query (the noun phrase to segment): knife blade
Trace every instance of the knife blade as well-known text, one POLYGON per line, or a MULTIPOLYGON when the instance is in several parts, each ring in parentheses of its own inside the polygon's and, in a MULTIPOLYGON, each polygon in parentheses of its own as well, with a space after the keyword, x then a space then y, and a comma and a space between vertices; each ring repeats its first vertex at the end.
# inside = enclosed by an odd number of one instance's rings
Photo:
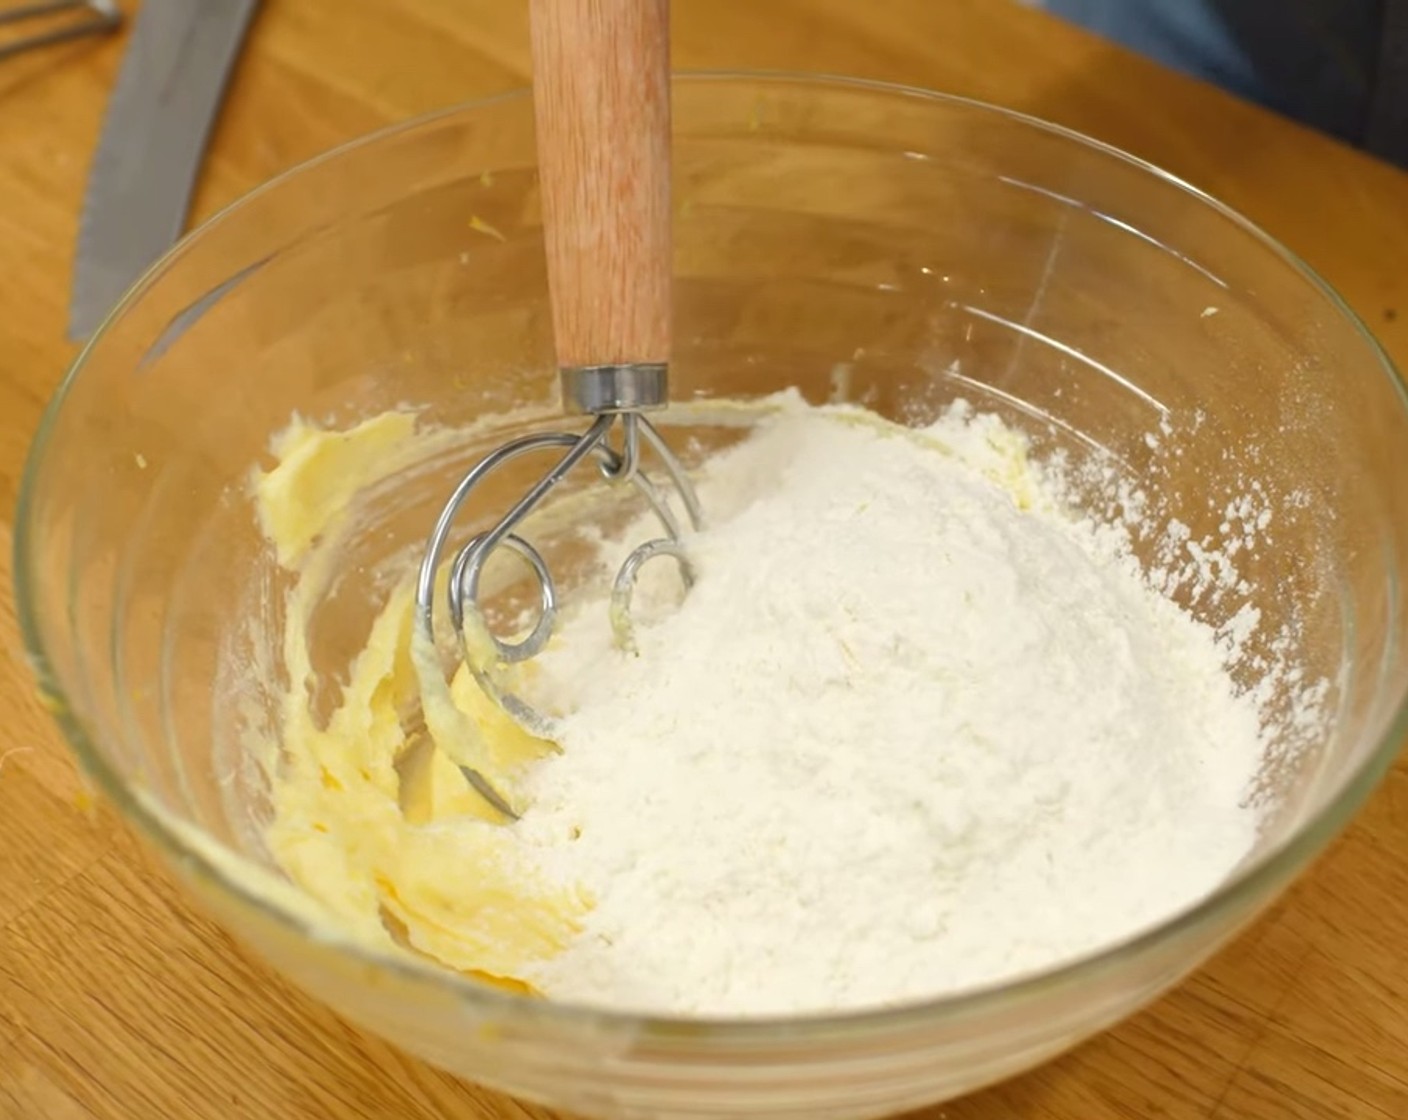
POLYGON ((69 337, 77 341, 88 337, 126 290, 183 232, 200 162, 231 71, 259 0, 145 0, 138 11, 116 84, 110 96, 100 138, 90 170, 78 239, 70 306, 69 337))

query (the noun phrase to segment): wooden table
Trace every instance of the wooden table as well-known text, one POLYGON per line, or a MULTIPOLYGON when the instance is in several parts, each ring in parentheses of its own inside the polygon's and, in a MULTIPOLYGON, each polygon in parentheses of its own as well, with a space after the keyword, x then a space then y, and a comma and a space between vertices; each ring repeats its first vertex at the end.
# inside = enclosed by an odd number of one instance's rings
MULTIPOLYGON (((36 701, 21 656, 9 593, 0 602, 0 725, 0 1117, 28 1120, 283 1120, 549 1117, 548 1113, 457 1082, 351 1029, 242 954, 221 932, 190 911, 108 811, 89 808, 62 742, 36 701)), ((676 63, 681 67, 751 67, 847 73, 960 92, 1051 118, 1151 159, 1237 206, 1317 266, 1374 328, 1403 367, 1408 356, 1408 176, 1005 0, 675 0, 676 63)), ((1251 1120, 1408 1117, 1408 770, 1399 767, 1347 835, 1276 910, 1192 981, 1132 1021, 1029 1076, 927 1114, 925 1120, 1105 1120, 1152 1117, 1251 1120)), ((267 0, 240 63, 203 177, 196 209, 201 217, 279 170, 360 133, 438 106, 523 85, 528 69, 525 3, 496 0, 267 0)), ((124 41, 78 43, 0 64, 0 574, 8 588, 12 512, 24 452, 45 401, 74 350, 63 340, 72 253, 86 168, 124 41)))

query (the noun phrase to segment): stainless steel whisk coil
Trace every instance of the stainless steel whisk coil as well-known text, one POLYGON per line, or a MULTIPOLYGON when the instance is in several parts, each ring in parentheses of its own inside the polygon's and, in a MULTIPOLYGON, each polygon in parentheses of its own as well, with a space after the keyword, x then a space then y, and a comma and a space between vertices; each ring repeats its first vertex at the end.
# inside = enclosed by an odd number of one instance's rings
POLYGON ((559 599, 556 583, 541 552, 515 530, 559 482, 588 457, 594 457, 603 478, 615 484, 630 483, 643 495, 666 534, 635 547, 619 568, 611 588, 611 615, 620 641, 629 645, 631 596, 641 567, 652 558, 667 554, 678 561, 686 588, 695 578, 678 519, 666 498, 641 467, 642 443, 652 448, 677 492, 693 529, 702 528, 701 508, 685 469, 656 428, 641 412, 664 406, 668 384, 664 365, 590 366, 563 372, 563 398, 570 411, 593 413, 592 425, 582 434, 558 431, 531 434, 508 442, 481 459, 457 485, 436 522, 420 567, 416 590, 417 620, 424 634, 434 637, 435 583, 457 518, 475 489, 495 470, 522 456, 552 449, 566 450, 555 466, 489 529, 472 537, 450 561, 447 596, 450 619, 464 659, 482 687, 513 717, 539 735, 551 730, 546 716, 502 688, 472 637, 490 642, 499 663, 522 662, 543 651, 556 625, 559 599), (527 636, 509 642, 490 632, 478 601, 482 573, 490 555, 502 545, 525 559, 539 585, 539 616, 527 636), (608 437, 620 421, 621 450, 611 447, 608 437))

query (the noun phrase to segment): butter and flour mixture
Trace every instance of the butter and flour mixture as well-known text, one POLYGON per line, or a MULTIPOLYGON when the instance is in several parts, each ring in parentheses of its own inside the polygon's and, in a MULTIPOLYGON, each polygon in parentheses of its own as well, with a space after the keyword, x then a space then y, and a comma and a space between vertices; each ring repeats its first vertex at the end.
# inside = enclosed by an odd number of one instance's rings
MULTIPOLYGON (((991 984, 1089 953, 1135 933, 1208 894, 1251 848, 1259 822, 1248 798, 1266 746, 1258 706, 1231 683, 1231 644, 1156 592, 1112 530, 1075 517, 1014 432, 959 405, 923 431, 904 430, 850 409, 812 408, 786 397, 741 442, 711 459, 698 479, 709 527, 691 543, 700 578, 682 602, 642 600, 635 655, 613 647, 604 601, 576 602, 531 682, 535 700, 563 713, 555 745, 519 743, 524 819, 509 826, 478 813, 453 766, 433 762, 423 809, 407 816, 394 699, 412 684, 406 651, 410 597, 394 594, 330 724, 285 735, 285 764, 275 778, 271 849, 292 877, 346 920, 461 970, 524 983, 545 997, 629 1009, 712 1016, 836 1011, 918 999, 991 984)), ((477 720, 490 719, 463 673, 452 691, 477 720)), ((640 537, 601 545, 604 572, 640 537)), ((504 722, 484 734, 512 735, 504 722)))

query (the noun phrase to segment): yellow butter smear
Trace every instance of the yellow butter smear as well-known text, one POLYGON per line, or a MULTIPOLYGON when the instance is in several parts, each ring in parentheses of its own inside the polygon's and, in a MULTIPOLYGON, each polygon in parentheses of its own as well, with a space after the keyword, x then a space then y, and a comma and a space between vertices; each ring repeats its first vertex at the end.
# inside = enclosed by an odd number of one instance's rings
POLYGON ((413 649, 413 582, 395 588, 374 623, 330 717, 320 725, 307 701, 314 682, 307 639, 309 622, 336 566, 335 549, 318 550, 318 541, 334 537, 358 493, 381 478, 400 455, 414 453, 415 418, 393 411, 337 433, 296 420, 273 442, 274 467, 253 473, 252 486, 260 523, 282 567, 297 577, 286 606, 283 658, 290 686, 281 717, 281 750, 271 778, 274 817, 266 836, 273 855, 291 878, 324 904, 365 941, 411 948, 457 970, 513 988, 527 988, 513 977, 525 961, 551 957, 573 936, 589 903, 576 892, 541 882, 495 811, 469 786, 458 764, 472 765, 514 800, 514 776, 554 746, 527 734, 492 704, 463 667, 446 688, 437 662, 417 675, 413 649))

